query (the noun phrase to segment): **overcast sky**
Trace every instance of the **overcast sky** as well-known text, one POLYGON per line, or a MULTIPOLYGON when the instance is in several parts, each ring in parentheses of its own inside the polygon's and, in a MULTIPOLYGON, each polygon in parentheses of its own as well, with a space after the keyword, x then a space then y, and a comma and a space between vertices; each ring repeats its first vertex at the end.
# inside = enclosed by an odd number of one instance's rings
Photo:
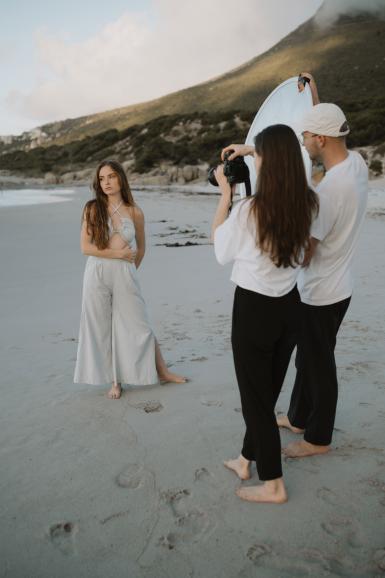
POLYGON ((323 0, 169 0, 28 0, 0 0, 2 27, 0 42, 1 83, 0 88, 0 134, 16 134, 47 122, 84 115, 151 99, 204 81, 230 70, 263 52, 314 14, 323 0))

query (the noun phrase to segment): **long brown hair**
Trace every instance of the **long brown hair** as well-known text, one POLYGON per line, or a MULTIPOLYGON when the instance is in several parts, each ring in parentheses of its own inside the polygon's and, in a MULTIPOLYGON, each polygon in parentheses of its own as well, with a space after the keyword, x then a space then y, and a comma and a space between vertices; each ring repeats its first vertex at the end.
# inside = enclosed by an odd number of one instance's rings
POLYGON ((114 160, 105 160, 100 163, 96 170, 92 186, 96 198, 88 201, 85 206, 83 212, 83 217, 86 221, 87 231, 91 238, 91 242, 95 244, 98 249, 104 249, 108 247, 109 241, 109 236, 108 221, 109 217, 108 210, 108 198, 101 188, 99 175, 102 168, 108 166, 118 175, 123 203, 127 206, 135 206, 135 204, 125 172, 121 164, 114 160))
POLYGON ((300 263, 303 257, 303 250, 309 248, 310 234, 310 228, 313 218, 318 212, 318 196, 308 185, 300 145, 294 131, 287 125, 277 124, 268 127, 261 131, 255 138, 255 149, 257 154, 263 158, 258 176, 256 195, 252 198, 249 216, 253 216, 257 225, 257 237, 256 241, 261 250, 267 253, 277 267, 294 267, 300 263))

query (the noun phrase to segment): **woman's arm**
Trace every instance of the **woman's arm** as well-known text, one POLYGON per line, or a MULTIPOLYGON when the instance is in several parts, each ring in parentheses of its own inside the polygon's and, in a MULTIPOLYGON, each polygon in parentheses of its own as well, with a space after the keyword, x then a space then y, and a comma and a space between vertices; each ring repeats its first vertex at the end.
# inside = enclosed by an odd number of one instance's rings
POLYGON ((136 245, 137 247, 135 261, 136 268, 139 268, 144 256, 145 252, 145 237, 144 216, 143 212, 137 205, 133 210, 133 217, 135 228, 136 245))
POLYGON ((221 197, 219 201, 212 225, 211 236, 212 241, 214 241, 214 237, 217 227, 221 225, 225 221, 228 216, 231 203, 231 187, 223 173, 223 165, 219 165, 215 172, 215 174, 221 193, 221 197))
POLYGON ((86 219, 83 219, 81 231, 81 237, 80 242, 81 250, 84 255, 104 258, 121 259, 126 260, 130 262, 134 262, 136 257, 136 252, 132 250, 128 245, 122 249, 98 249, 95 244, 92 243, 91 238, 87 230, 87 226, 86 219))

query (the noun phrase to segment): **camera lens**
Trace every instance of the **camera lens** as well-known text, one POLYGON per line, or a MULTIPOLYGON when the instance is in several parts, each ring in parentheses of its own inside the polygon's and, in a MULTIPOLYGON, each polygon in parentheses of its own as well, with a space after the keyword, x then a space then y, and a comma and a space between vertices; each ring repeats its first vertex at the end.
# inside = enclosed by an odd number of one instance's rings
POLYGON ((211 167, 208 172, 208 180, 211 185, 215 186, 219 186, 215 176, 215 171, 217 167, 211 167))

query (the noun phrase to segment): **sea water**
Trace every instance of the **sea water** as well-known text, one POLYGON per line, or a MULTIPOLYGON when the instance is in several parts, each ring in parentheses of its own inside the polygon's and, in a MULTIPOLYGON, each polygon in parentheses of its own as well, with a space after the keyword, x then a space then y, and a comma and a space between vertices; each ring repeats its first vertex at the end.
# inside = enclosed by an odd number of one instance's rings
POLYGON ((64 202, 71 200, 72 195, 75 193, 75 189, 61 189, 57 188, 47 189, 26 189, 9 189, 0 190, 0 209, 3 207, 9 207, 42 204, 64 202))

